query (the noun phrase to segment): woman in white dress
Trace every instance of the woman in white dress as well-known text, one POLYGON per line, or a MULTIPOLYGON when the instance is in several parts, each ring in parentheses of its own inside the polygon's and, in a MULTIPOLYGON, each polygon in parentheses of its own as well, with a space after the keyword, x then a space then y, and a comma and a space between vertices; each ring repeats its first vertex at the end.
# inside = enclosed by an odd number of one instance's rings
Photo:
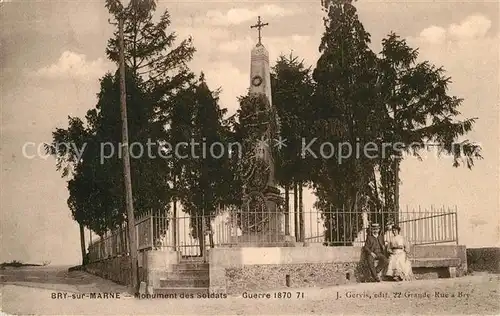
POLYGON ((401 229, 397 226, 392 226, 392 232, 393 236, 389 240, 388 244, 389 262, 387 268, 386 276, 391 277, 398 282, 403 280, 408 281, 413 279, 413 275, 412 270, 411 263, 408 257, 409 247, 403 236, 400 233, 401 229))

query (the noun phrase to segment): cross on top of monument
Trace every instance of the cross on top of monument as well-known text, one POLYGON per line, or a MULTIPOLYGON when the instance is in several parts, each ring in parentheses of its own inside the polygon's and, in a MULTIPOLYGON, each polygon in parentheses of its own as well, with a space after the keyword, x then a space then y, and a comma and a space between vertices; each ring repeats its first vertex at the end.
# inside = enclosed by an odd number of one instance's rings
POLYGON ((261 45, 261 29, 265 26, 270 25, 267 23, 262 23, 261 18, 262 17, 258 16, 258 21, 256 25, 251 26, 251 28, 257 28, 258 30, 258 44, 256 45, 261 45))

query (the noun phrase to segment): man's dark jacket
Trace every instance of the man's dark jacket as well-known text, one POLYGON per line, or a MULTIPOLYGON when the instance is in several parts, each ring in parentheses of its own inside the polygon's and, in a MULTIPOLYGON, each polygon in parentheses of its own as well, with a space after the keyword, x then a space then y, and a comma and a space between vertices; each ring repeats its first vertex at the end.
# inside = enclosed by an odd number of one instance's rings
POLYGON ((375 237, 371 234, 368 235, 366 240, 365 242, 364 249, 368 254, 375 253, 378 255, 380 254, 384 254, 385 250, 385 244, 384 237, 382 233, 379 233, 379 237, 375 237))

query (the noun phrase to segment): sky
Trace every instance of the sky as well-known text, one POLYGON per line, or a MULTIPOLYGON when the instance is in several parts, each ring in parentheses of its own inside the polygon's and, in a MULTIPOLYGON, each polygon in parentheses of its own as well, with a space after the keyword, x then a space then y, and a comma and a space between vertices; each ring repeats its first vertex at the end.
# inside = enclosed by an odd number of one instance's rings
MULTIPOLYGON (((1 135, 0 232, 1 243, 0 262, 13 259, 30 262, 49 260, 54 264, 77 264, 80 260, 79 231, 66 204, 68 196, 66 182, 55 169, 55 160, 36 153, 32 146, 23 154, 23 145, 29 142, 39 145, 51 141, 51 132, 57 127, 67 127, 67 116, 83 116, 87 110, 95 106, 100 78, 108 71, 114 71, 116 66, 106 60, 105 46, 113 31, 103 1, 49 1, 5 0, 0 5, 0 75, 1 135)), ((421 162, 414 158, 405 159, 402 165, 401 206, 410 208, 446 206, 458 208, 459 242, 470 247, 495 246, 500 245, 499 206, 499 34, 499 4, 491 1, 460 2, 456 1, 371 1, 361 0, 356 3, 361 21, 372 37, 372 47, 379 52, 382 38, 392 31, 405 38, 412 47, 419 48, 421 58, 444 68, 452 79, 449 93, 464 99, 461 118, 478 117, 478 122, 467 138, 482 145, 484 160, 478 161, 472 170, 462 167, 453 169, 451 159, 446 157, 439 159, 430 152, 421 162)), ((294 54, 313 67, 319 55, 318 48, 323 29, 320 1, 283 1, 158 1, 158 12, 168 9, 172 17, 171 29, 182 39, 192 35, 197 52, 189 67, 197 73, 204 72, 210 89, 222 88, 221 105, 234 114, 238 106, 237 97, 246 93, 249 83, 250 50, 256 42, 257 33, 248 26, 255 24, 258 15, 270 25, 263 29, 263 44, 268 48, 272 65, 280 54, 294 54)), ((311 209, 315 198, 307 191, 303 200, 306 210, 311 209)))

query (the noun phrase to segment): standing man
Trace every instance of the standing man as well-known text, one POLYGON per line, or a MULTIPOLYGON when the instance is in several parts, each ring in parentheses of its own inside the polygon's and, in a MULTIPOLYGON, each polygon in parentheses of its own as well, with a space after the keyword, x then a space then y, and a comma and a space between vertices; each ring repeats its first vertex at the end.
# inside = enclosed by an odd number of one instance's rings
POLYGON ((367 260, 372 280, 376 282, 380 282, 380 278, 378 277, 378 273, 386 268, 388 264, 388 260, 384 253, 385 245, 384 236, 380 232, 380 225, 377 223, 373 223, 370 228, 370 234, 368 234, 365 244, 363 248, 367 255, 367 260), (378 264, 375 268, 375 260, 378 260, 378 264))

